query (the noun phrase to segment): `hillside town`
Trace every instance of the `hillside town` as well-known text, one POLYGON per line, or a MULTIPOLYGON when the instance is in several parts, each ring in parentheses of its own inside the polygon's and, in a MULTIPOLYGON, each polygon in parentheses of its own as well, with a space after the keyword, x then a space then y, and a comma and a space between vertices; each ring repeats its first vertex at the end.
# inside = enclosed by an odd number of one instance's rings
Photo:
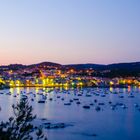
MULTIPOLYGON (((1 88, 20 87, 65 87, 69 88, 74 87, 72 88, 79 87, 122 87, 135 86, 140 87, 140 77, 131 76, 123 77, 122 76, 118 77, 112 77, 96 76, 99 71, 92 68, 77 69, 69 66, 62 66, 58 64, 48 62, 44 62, 39 64, 27 66, 15 64, 16 65, 2 66, 0 68, 0 86, 1 88)), ((103 70, 105 71, 100 71, 100 75, 101 73, 102 75, 110 70, 103 70)))

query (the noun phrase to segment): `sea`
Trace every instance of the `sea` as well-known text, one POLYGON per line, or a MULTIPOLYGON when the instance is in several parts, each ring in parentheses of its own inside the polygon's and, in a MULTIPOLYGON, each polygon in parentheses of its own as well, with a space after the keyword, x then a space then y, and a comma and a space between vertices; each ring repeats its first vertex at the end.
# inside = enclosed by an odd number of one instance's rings
POLYGON ((19 88, 15 88, 0 90, 0 109, 1 107, 0 116, 0 121, 7 121, 9 117, 13 116, 13 112, 12 105, 18 103, 23 96, 27 96, 29 103, 33 108, 33 114, 37 114, 37 120, 41 120, 34 123, 37 125, 42 126, 44 130, 43 131, 49 140, 140 140, 140 88, 136 87, 122 88, 73 88, 75 89, 69 88, 21 88, 17 87, 19 88), (54 127, 57 124, 65 124, 62 128, 57 127, 47 128, 43 127, 43 123, 44 120, 51 123, 54 127), (39 101, 45 101, 45 103, 39 103, 39 101))

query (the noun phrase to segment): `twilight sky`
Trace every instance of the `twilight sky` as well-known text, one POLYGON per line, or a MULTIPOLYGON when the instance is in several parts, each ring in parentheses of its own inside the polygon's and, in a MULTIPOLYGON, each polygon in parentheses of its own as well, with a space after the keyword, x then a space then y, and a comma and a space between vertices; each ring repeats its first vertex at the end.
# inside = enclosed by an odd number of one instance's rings
POLYGON ((96 63, 105 64, 117 62, 127 62, 140 61, 140 0, 0 0, 0 64, 20 63, 27 64, 36 63, 40 62, 45 61, 57 62, 62 64, 83 63, 96 63))

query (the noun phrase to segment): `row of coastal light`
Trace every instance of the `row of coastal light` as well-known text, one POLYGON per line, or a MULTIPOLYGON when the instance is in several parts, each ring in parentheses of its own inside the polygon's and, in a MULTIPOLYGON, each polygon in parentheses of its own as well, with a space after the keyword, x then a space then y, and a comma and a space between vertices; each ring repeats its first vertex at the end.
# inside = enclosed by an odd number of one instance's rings
MULTIPOLYGON (((78 78, 78 82, 74 82, 73 80, 66 80, 65 78, 65 81, 62 81, 56 82, 55 79, 43 78, 45 79, 35 79, 34 81, 28 80, 24 81, 24 82, 21 80, 8 80, 8 82, 1 79, 0 80, 0 84, 4 84, 8 83, 10 87, 20 87, 24 86, 28 87, 32 86, 37 87, 43 86, 46 87, 44 86, 55 87, 66 87, 73 86, 71 87, 78 86, 84 86, 86 82, 82 82, 84 81, 80 78, 78 78)), ((119 85, 130 85, 139 86, 140 88, 140 82, 137 80, 130 80, 126 79, 125 81, 125 79, 121 79, 121 80, 116 81, 118 82, 111 80, 110 79, 109 84, 110 86, 119 85)), ((100 81, 96 80, 91 80, 93 84, 98 86, 98 83, 100 83, 100 81)))
POLYGON ((80 81, 76 83, 73 82, 69 83, 71 82, 59 83, 54 82, 54 80, 53 79, 47 80, 49 79, 43 79, 39 84, 38 80, 35 81, 37 82, 33 82, 29 80, 25 80, 27 81, 24 83, 22 81, 18 80, 14 81, 12 79, 9 83, 9 86, 12 87, 23 87, 21 86, 25 87, 23 86, 28 87, 32 86, 37 87, 43 86, 46 87, 44 86, 52 87, 56 87, 54 86, 58 87, 65 86, 63 87, 76 86, 83 86, 84 85, 83 82, 80 81))

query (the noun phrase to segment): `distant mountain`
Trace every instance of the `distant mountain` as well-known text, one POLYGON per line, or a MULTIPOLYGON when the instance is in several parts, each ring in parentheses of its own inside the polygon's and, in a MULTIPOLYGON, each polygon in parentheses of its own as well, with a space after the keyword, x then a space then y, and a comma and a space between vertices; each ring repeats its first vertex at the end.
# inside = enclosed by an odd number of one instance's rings
POLYGON ((62 65, 57 63, 47 62, 43 62, 41 63, 29 65, 16 64, 12 64, 7 66, 0 66, 0 70, 3 71, 8 69, 11 70, 16 70, 28 68, 40 68, 51 69, 56 68, 64 70, 69 69, 73 69, 71 68, 78 70, 84 70, 92 68, 93 69, 96 71, 95 75, 92 76, 100 76, 109 77, 126 76, 140 76, 140 62, 126 63, 119 63, 106 65, 96 64, 76 64, 66 65, 62 65))
POLYGON ((128 76, 133 76, 140 77, 140 62, 136 62, 132 63, 124 63, 114 64, 108 65, 106 69, 110 70, 110 73, 109 73, 104 76, 108 77, 107 76, 109 77, 112 76, 110 77, 125 76, 123 77, 128 76))
POLYGON ((66 67, 73 68, 79 70, 89 69, 91 68, 95 70, 97 72, 93 74, 93 76, 106 77, 124 77, 133 76, 140 77, 140 62, 135 62, 133 63, 125 63, 111 64, 107 65, 91 64, 78 64, 70 65, 66 65, 66 67))
POLYGON ((46 67, 50 66, 55 67, 61 67, 62 65, 57 63, 49 62, 43 62, 36 64, 28 65, 28 67, 46 67))
POLYGON ((6 65, 0 66, 0 69, 7 69, 14 70, 23 69, 27 67, 26 65, 18 64, 9 64, 11 65, 6 65))
POLYGON ((130 69, 128 70, 133 69, 139 69, 140 71, 140 62, 134 62, 132 63, 120 63, 107 65, 107 68, 110 69, 130 69))
POLYGON ((135 62, 131 63, 118 63, 106 65, 96 64, 79 64, 65 65, 67 67, 72 67, 76 69, 87 69, 91 68, 95 70, 106 70, 110 69, 108 70, 119 69, 126 69, 130 70, 131 69, 135 69, 140 70, 140 62, 135 62))
POLYGON ((63 66, 61 64, 50 62, 42 62, 40 63, 28 65, 16 64, 12 64, 5 66, 7 65, 3 66, 0 66, 0 69, 5 69, 16 70, 28 68, 32 68, 39 67, 37 68, 48 67, 56 67, 60 68, 63 66))
POLYGON ((67 65, 63 65, 66 67, 73 68, 78 70, 83 69, 90 69, 91 68, 95 70, 102 70, 106 68, 106 65, 95 64, 91 64, 90 63, 86 64, 75 64, 67 65))
POLYGON ((83 69, 87 69, 91 68, 95 70, 108 70, 108 69, 110 70, 117 69, 115 70, 120 69, 126 69, 130 70, 133 69, 140 70, 140 62, 126 63, 118 63, 106 65, 98 64, 86 63, 88 64, 76 64, 62 65, 57 63, 49 62, 42 62, 40 63, 28 65, 16 64, 12 64, 8 65, 0 66, 0 68, 6 68, 15 69, 15 68, 17 69, 29 67, 38 67, 49 66, 53 66, 61 68, 68 68, 83 69))

